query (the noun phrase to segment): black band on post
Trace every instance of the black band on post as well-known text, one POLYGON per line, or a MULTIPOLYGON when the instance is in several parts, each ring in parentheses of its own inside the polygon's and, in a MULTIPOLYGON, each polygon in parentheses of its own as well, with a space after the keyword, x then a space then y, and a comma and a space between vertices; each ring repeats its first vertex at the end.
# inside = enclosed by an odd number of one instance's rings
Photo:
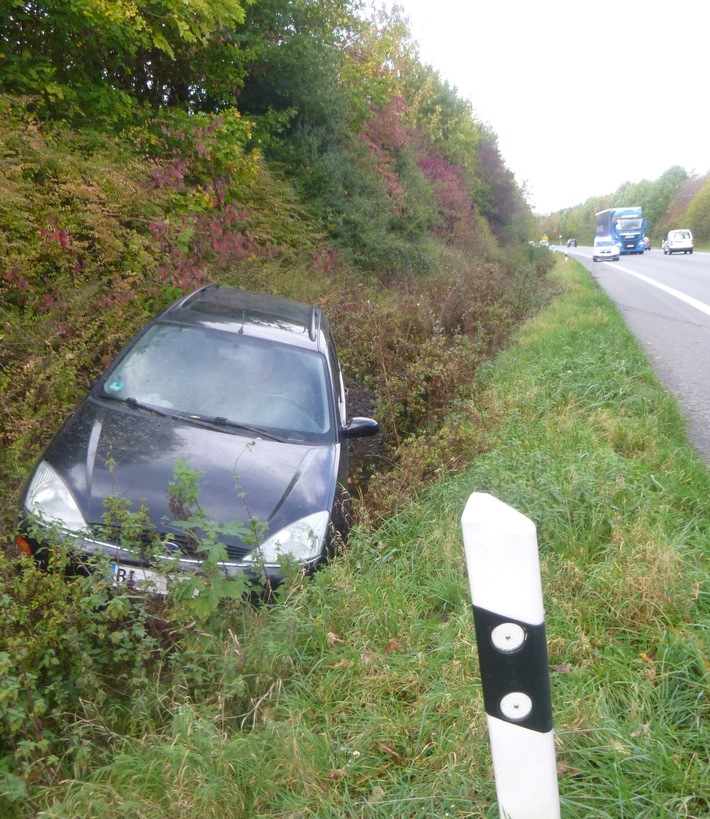
POLYGON ((552 709, 545 627, 544 622, 534 626, 473 605, 473 610, 485 710, 491 716, 544 734, 552 730, 552 709), (516 710, 521 702, 520 719, 516 715, 516 710), (505 645, 508 637, 511 641, 510 648, 505 645), (532 707, 525 707, 530 700, 532 707))

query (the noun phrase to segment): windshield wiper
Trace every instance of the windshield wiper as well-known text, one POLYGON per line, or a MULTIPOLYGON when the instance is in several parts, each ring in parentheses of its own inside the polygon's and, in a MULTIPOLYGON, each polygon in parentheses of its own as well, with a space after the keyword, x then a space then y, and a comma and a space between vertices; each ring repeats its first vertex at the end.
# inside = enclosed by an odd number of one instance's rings
POLYGON ((211 417, 187 413, 181 416, 187 420, 219 428, 230 428, 250 433, 256 436, 284 443, 288 440, 283 437, 267 432, 262 428, 257 427, 231 420, 223 416, 215 416, 211 417))
POLYGON ((164 417, 169 417, 173 415, 170 411, 148 404, 140 402, 135 397, 120 397, 120 396, 103 393, 98 396, 99 398, 117 402, 128 406, 134 408, 148 411, 164 417))
POLYGON ((178 410, 169 410, 140 402, 135 397, 123 397, 102 393, 99 397, 137 409, 148 411, 164 417, 178 418, 196 424, 218 429, 229 428, 247 432, 259 437, 283 443, 288 442, 288 438, 268 432, 261 428, 231 420, 223 416, 206 416, 178 410))

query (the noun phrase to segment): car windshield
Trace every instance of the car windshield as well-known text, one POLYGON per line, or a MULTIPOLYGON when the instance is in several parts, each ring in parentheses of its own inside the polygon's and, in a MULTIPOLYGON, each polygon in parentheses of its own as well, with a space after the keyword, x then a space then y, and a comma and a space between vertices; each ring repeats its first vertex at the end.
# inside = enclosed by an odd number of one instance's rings
POLYGON ((333 430, 325 358, 317 353, 231 333, 165 324, 150 327, 107 374, 97 387, 99 396, 159 409, 169 414, 255 429, 276 430, 299 434, 311 440, 326 440, 333 430))
POLYGON ((595 242, 595 246, 598 247, 611 247, 616 246, 613 244, 615 243, 610 240, 596 240, 595 242))
POLYGON ((618 231, 641 230, 643 225, 642 218, 620 218, 617 222, 616 226, 618 231))

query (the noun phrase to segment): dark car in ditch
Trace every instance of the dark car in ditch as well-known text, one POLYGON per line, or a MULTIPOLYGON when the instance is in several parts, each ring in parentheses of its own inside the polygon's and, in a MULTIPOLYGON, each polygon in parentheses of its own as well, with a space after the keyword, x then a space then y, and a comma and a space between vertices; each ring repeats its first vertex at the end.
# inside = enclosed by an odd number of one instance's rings
POLYGON ((199 507, 205 518, 225 528, 219 538, 226 550, 219 566, 226 575, 265 575, 273 584, 280 581, 282 556, 287 555, 308 571, 324 561, 347 527, 349 441, 378 433, 374 419, 347 416, 346 391, 328 319, 317 306, 213 283, 182 298, 149 323, 126 346, 57 433, 36 465, 21 499, 18 546, 41 559, 49 541, 43 534, 60 530, 77 554, 107 554, 117 582, 124 580, 159 591, 166 589, 164 574, 155 570, 160 558, 147 555, 141 539, 129 544, 122 532, 106 527, 106 500, 119 497, 133 509, 143 506, 150 516, 151 530, 164 543, 176 574, 200 572, 204 556, 180 523, 180 510, 173 490, 176 463, 182 463, 199 477, 199 507), (260 532, 258 543, 243 532, 260 532))

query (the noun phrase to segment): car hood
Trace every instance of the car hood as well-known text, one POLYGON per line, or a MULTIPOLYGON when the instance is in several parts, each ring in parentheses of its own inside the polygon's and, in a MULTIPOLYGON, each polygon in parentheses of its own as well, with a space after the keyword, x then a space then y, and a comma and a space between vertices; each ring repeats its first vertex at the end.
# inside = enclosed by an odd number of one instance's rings
MULTIPOLYGON (((268 533, 273 534, 284 526, 313 512, 331 509, 336 487, 340 444, 285 443, 257 437, 253 434, 209 428, 182 419, 88 398, 75 411, 52 441, 44 458, 57 470, 69 487, 89 525, 101 525, 105 511, 104 500, 112 495, 129 499, 135 512, 144 502, 158 531, 171 532, 170 522, 179 517, 170 502, 169 483, 174 480, 174 466, 182 458, 189 467, 203 473, 199 480, 199 505, 209 519, 221 523, 255 518, 268 525, 268 533)), ((239 542, 234 538, 224 538, 229 542, 239 542)))

